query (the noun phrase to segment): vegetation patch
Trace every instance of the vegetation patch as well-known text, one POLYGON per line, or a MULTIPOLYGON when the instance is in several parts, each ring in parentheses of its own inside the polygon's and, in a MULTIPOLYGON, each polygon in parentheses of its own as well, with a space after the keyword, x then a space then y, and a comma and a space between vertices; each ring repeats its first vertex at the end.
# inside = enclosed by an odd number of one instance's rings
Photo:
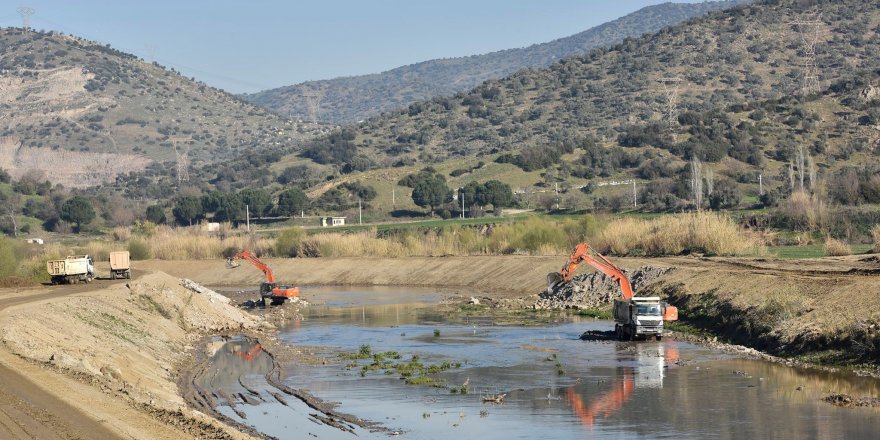
POLYGON ((417 355, 412 355, 408 361, 401 361, 402 355, 395 351, 390 351, 374 353, 369 345, 362 345, 357 352, 339 354, 340 358, 348 360, 345 368, 352 370, 359 368, 359 373, 363 378, 372 372, 377 372, 387 376, 396 375, 407 384, 442 388, 446 386, 445 380, 437 375, 451 369, 461 368, 461 363, 447 361, 437 364, 424 364, 417 355), (359 361, 369 360, 369 363, 359 361))

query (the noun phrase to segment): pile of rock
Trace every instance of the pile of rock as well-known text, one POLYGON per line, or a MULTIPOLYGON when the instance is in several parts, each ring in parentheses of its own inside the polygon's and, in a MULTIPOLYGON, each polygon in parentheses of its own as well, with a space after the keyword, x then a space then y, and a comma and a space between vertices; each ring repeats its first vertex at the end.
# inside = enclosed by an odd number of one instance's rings
MULTIPOLYGON (((570 281, 557 285, 554 291, 541 293, 538 300, 535 304, 535 309, 561 309, 565 308, 584 309, 597 308, 608 304, 615 299, 620 298, 621 293, 618 284, 610 278, 599 272, 594 272, 585 274, 575 275, 570 281)), ((632 286, 634 291, 658 278, 672 269, 646 266, 632 271, 624 271, 632 286)))

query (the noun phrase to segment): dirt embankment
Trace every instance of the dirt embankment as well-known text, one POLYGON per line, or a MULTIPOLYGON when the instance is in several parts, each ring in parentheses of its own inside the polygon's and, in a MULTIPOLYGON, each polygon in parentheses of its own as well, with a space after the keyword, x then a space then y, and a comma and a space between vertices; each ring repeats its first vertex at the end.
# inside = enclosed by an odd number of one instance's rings
MULTIPOLYGON (((175 367, 193 355, 193 344, 203 333, 260 328, 264 325, 261 319, 229 305, 223 296, 197 293, 180 286, 180 279, 154 272, 127 283, 116 283, 104 288, 64 297, 54 297, 49 293, 44 301, 28 302, 7 308, 0 313, 0 339, 14 356, 3 350, 2 363, 19 369, 23 375, 42 385, 44 380, 50 381, 49 393, 101 422, 117 437, 150 439, 211 438, 245 439, 251 437, 188 408, 175 383, 175 367)), ((63 288, 84 286, 60 286, 45 289, 61 293, 63 288)), ((23 295, 12 297, 16 300, 27 298, 23 295)))

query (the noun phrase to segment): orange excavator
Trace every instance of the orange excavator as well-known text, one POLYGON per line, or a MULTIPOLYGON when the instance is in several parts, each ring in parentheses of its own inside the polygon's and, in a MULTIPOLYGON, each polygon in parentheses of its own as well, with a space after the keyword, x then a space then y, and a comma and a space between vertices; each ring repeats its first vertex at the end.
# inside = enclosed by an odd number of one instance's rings
POLYGON ((238 260, 243 260, 249 262, 263 272, 266 277, 266 281, 261 284, 260 289, 261 301, 264 306, 268 302, 274 305, 278 305, 282 304, 286 301, 299 296, 299 287, 279 286, 275 279, 272 270, 249 250, 245 250, 232 257, 227 259, 227 267, 231 268, 235 268, 239 266, 238 260))
POLYGON ((583 262, 587 263, 613 280, 620 286, 623 300, 615 300, 614 309, 614 316, 616 323, 615 333, 619 339, 633 339, 637 337, 643 337, 654 336, 657 340, 662 336, 663 321, 673 321, 678 319, 678 311, 676 307, 660 301, 659 297, 635 297, 630 283, 623 270, 585 243, 577 245, 568 260, 560 271, 548 274, 547 279, 548 284, 547 291, 551 295, 559 286, 571 280, 579 265, 583 262))

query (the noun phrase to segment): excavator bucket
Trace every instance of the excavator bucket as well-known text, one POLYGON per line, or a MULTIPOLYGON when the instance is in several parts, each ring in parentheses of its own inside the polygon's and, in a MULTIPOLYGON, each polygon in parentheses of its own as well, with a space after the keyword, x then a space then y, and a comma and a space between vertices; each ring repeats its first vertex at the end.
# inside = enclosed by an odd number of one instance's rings
POLYGON ((557 272, 552 272, 547 274, 547 293, 552 294, 556 287, 563 283, 564 279, 563 275, 557 272))
POLYGON ((227 268, 232 269, 232 268, 236 268, 240 266, 240 264, 237 260, 230 258, 228 260, 227 258, 226 264, 227 268))

